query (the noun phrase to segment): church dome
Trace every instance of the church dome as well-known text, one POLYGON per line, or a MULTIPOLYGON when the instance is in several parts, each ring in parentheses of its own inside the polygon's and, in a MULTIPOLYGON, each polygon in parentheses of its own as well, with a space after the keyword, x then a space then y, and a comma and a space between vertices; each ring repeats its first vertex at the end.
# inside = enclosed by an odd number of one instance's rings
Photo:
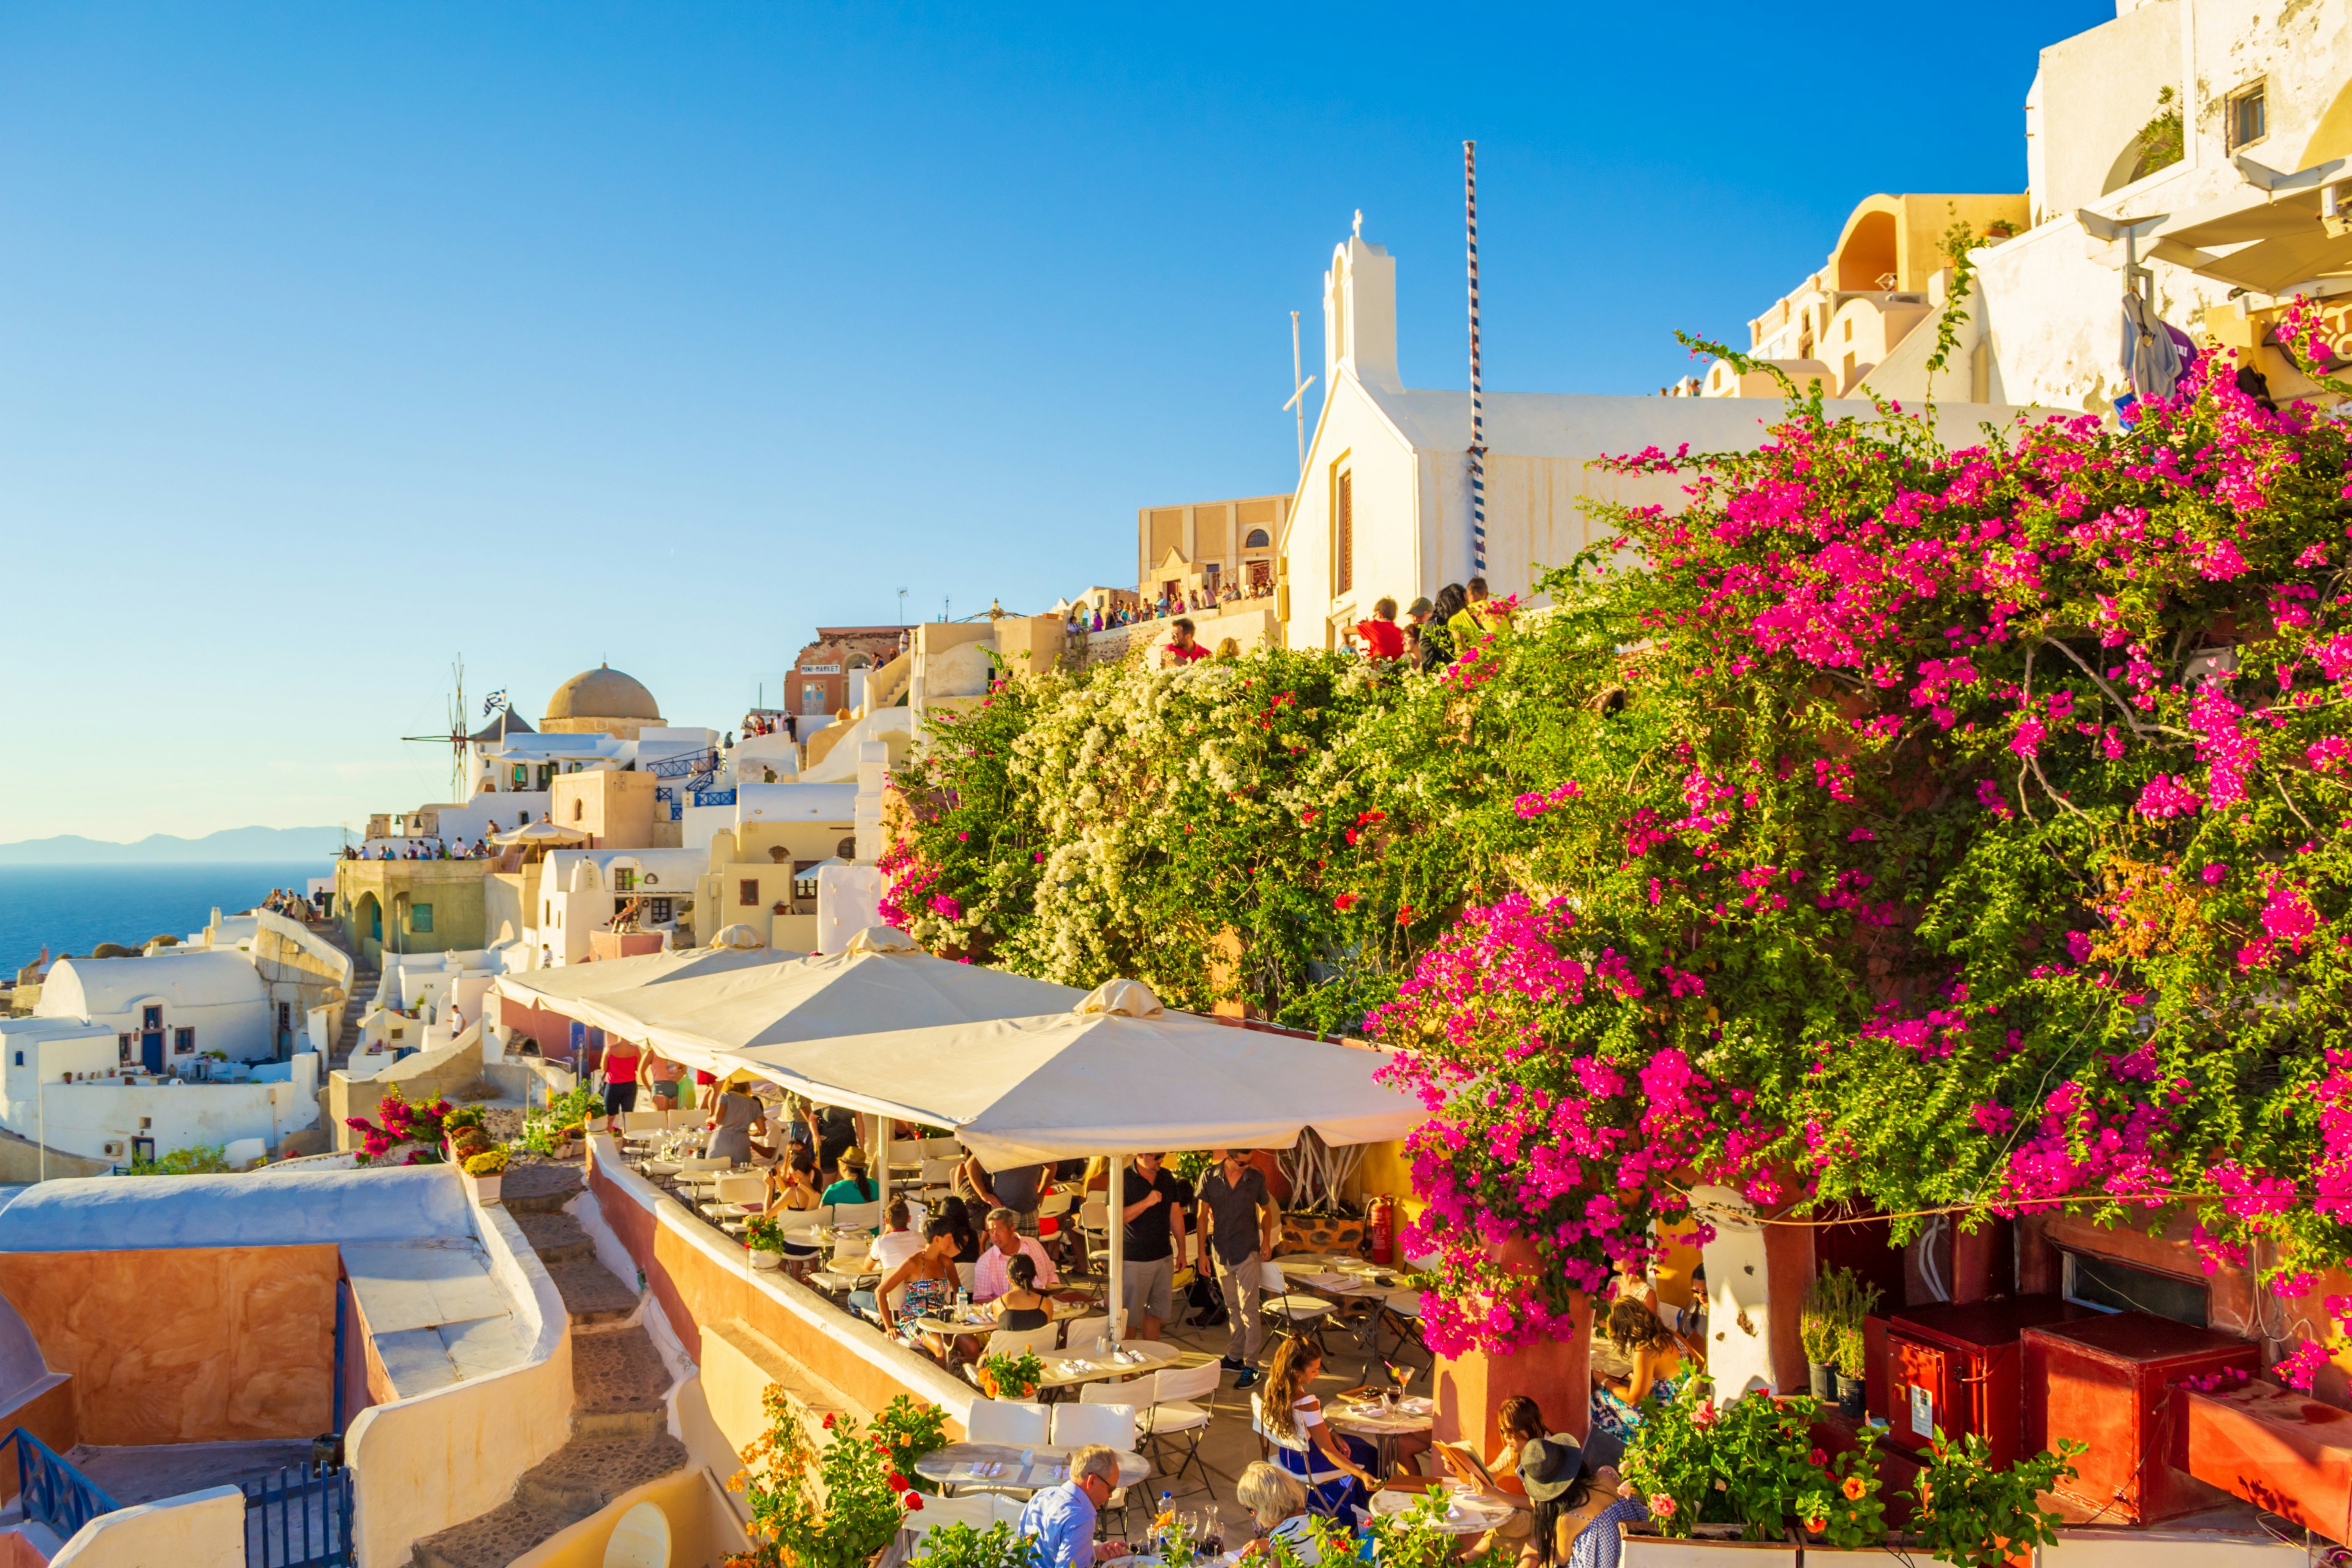
POLYGON ((550 700, 542 722, 571 720, 612 720, 658 722, 662 717, 654 697, 644 685, 625 673, 602 666, 573 677, 558 688, 550 700))

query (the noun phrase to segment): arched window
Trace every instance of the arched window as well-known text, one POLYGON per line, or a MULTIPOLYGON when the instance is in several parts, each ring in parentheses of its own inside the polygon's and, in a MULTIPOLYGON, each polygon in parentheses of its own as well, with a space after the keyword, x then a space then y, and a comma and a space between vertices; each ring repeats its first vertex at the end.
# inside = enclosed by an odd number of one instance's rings
POLYGON ((1262 549, 1270 548, 1270 536, 1268 531, 1262 528, 1250 530, 1244 542, 1244 549, 1262 549))

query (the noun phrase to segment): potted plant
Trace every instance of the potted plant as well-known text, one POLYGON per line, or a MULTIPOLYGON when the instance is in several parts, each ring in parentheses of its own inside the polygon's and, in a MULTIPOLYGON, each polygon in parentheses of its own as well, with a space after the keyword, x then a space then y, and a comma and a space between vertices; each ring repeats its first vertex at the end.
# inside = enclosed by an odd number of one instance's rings
POLYGON ((1695 1375, 1673 1401, 1652 1409, 1626 1451, 1621 1472, 1647 1501, 1649 1523, 1625 1532, 1622 1559, 1629 1568, 1662 1568, 1691 1563, 1696 1553, 1740 1549, 1743 1563, 1795 1564, 1797 1554, 1786 1524, 1806 1495, 1820 1489, 1820 1471, 1810 1463, 1810 1426, 1817 1407, 1809 1396, 1778 1399, 1759 1390, 1717 1406, 1707 1379, 1695 1375))
POLYGON ((874 1420, 873 1436, 887 1447, 893 1468, 908 1478, 917 1490, 935 1494, 937 1485, 917 1476, 918 1460, 946 1445, 945 1409, 935 1404, 920 1402, 901 1394, 874 1420))
POLYGON ((983 1532, 961 1522, 929 1531, 909 1560, 910 1568, 1027 1568, 1032 1559, 1032 1542, 1017 1533, 1009 1522, 999 1521, 983 1532))
POLYGON ((744 1237, 751 1267, 756 1269, 770 1270, 780 1268, 783 1258, 783 1244, 782 1227, 774 1219, 762 1215, 751 1219, 747 1226, 744 1237))
POLYGON ((2062 1478, 2076 1474, 2068 1458, 2087 1449, 2084 1443, 2061 1439, 2056 1455, 2045 1451, 1999 1470, 1990 1467, 1987 1441, 1974 1433, 1952 1440, 1938 1428, 1932 1435, 1929 1458, 1908 1493, 1914 1500, 1913 1528, 1936 1559, 1965 1568, 1992 1568, 2032 1563, 2036 1544, 2055 1544, 2060 1515, 2041 1509, 2038 1497, 2062 1478))
POLYGON ((1808 1365, 1809 1391, 1811 1396, 1826 1405, 1835 1402, 1835 1363, 1839 1337, 1839 1325, 1833 1306, 1825 1299, 1828 1281, 1826 1275, 1809 1287, 1800 1315, 1800 1340, 1808 1365))
POLYGON ((1043 1362, 1034 1352, 1024 1351, 1017 1355, 1001 1353, 986 1356, 978 1363, 977 1373, 983 1391, 989 1397, 1008 1400, 1026 1400, 1034 1394, 1043 1375, 1043 1362))
POLYGON ((479 1207, 499 1202, 502 1174, 508 1164, 508 1156, 503 1150, 493 1148, 474 1154, 465 1160, 459 1167, 462 1178, 474 1203, 479 1207))
POLYGON ((922 1496, 895 1460, 889 1442, 865 1432, 855 1419, 832 1414, 824 1417, 824 1447, 814 1450, 782 1388, 771 1384, 762 1397, 769 1430, 740 1451, 744 1468, 729 1484, 747 1497, 752 1549, 725 1560, 729 1568, 858 1568, 877 1559, 897 1535, 905 1516, 924 1507, 922 1496))
POLYGON ((1839 1326, 1837 1338, 1835 1363, 1837 1374, 1837 1407, 1842 1415, 1859 1422, 1866 1414, 1866 1342, 1863 1326, 1857 1321, 1839 1326))
POLYGON ((1818 1478, 1798 1498, 1798 1521, 1807 1535, 1803 1556, 1808 1568, 1862 1568, 1864 1563, 1884 1563, 1887 1533, 1874 1452, 1865 1438, 1864 1447, 1839 1454, 1832 1463, 1820 1448, 1811 1449, 1808 1458, 1818 1478))

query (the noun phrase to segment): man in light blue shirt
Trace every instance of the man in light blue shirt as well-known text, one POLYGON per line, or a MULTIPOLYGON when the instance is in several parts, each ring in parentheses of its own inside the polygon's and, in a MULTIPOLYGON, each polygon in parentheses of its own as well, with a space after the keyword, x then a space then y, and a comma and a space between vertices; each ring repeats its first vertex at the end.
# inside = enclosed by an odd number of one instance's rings
POLYGON ((1098 1561, 1110 1561, 1127 1555, 1128 1547, 1113 1542, 1097 1548, 1094 1539, 1097 1513, 1118 1489, 1120 1459, 1111 1448, 1093 1444, 1073 1451, 1069 1463, 1069 1481, 1036 1492, 1024 1508, 1017 1527, 1019 1534, 1032 1539, 1032 1568, 1091 1568, 1098 1561))

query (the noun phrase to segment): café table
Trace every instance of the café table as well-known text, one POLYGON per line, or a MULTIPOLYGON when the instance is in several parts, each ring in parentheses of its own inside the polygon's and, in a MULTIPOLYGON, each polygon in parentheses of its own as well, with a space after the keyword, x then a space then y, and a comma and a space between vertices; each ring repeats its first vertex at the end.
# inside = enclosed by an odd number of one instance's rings
MULTIPOLYGON (((959 1486, 1028 1493, 1059 1484, 1066 1479, 1071 1448, 1045 1445, 1027 1446, 966 1443, 950 1444, 919 1458, 914 1464, 917 1475, 940 1484, 950 1496, 959 1486)), ((1150 1465, 1141 1454, 1129 1451, 1117 1454, 1120 1466, 1119 1485, 1130 1487, 1142 1481, 1150 1473, 1150 1465)))
MULTIPOLYGON (((1442 1533, 1463 1536, 1481 1534, 1507 1521, 1515 1510, 1507 1501, 1448 1487, 1442 1489, 1448 1505, 1446 1513, 1434 1526, 1442 1533)), ((1385 1489, 1373 1494, 1370 1503, 1373 1512, 1386 1517, 1402 1513, 1418 1502, 1422 1492, 1385 1489)))
POLYGON ((1396 1409, 1391 1411, 1379 1396, 1352 1396, 1342 1394, 1327 1402, 1323 1412, 1326 1422, 1336 1429, 1371 1439, 1379 1449, 1379 1476, 1393 1474, 1398 1438, 1433 1430, 1434 1404, 1425 1396, 1411 1396, 1401 1400, 1396 1409))

